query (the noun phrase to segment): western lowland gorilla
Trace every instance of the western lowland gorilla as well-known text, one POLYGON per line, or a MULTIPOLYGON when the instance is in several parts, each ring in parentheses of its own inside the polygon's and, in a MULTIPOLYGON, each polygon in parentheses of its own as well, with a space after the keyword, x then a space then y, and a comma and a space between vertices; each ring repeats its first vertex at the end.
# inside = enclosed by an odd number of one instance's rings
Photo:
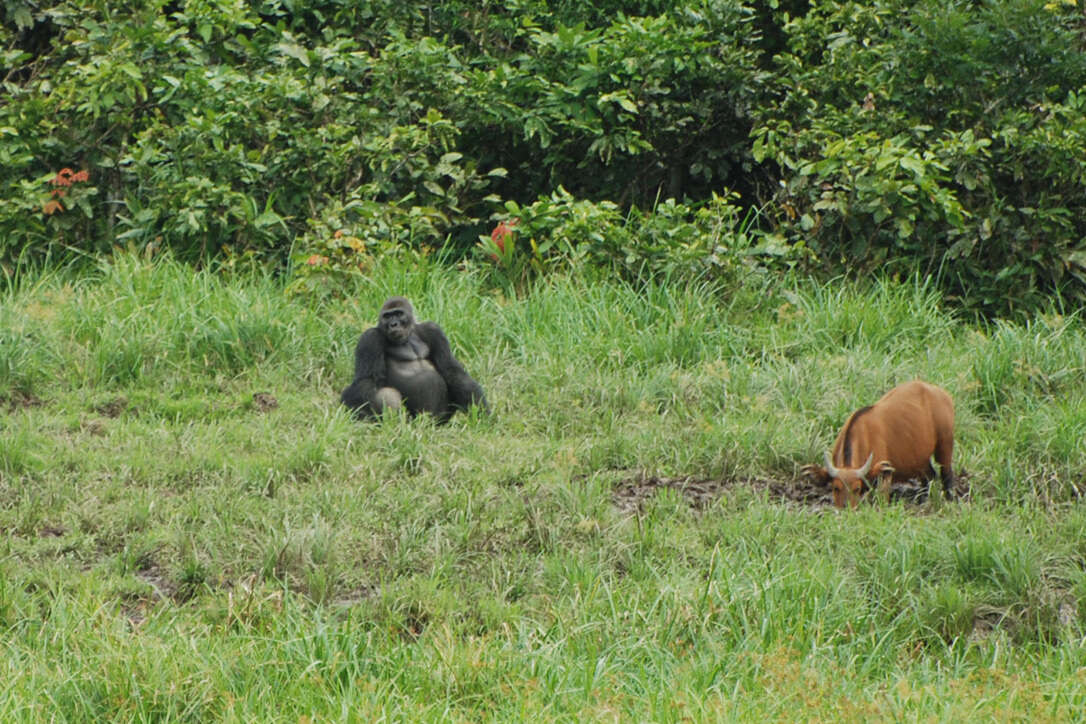
POLYGON ((396 296, 388 299, 380 309, 378 325, 367 330, 361 336, 355 350, 355 367, 353 381, 341 394, 341 400, 359 419, 378 417, 384 409, 405 408, 412 416, 428 411, 440 422, 446 422, 456 410, 465 410, 471 405, 477 405, 489 413, 489 406, 481 387, 454 357, 447 337, 438 325, 432 322, 416 323, 412 305, 405 297, 396 296))

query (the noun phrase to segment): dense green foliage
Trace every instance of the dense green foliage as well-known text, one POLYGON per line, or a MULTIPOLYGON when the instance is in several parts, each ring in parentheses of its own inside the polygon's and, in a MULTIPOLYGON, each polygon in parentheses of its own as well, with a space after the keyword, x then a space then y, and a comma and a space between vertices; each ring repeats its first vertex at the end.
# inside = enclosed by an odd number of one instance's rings
POLYGON ((805 2, 744 3, 739 0, 618 0, 590 4, 565 0, 452 0, 448 2, 139 0, 121 5, 103 0, 0 0, 0 263, 66 250, 96 254, 115 246, 169 248, 181 259, 245 258, 323 267, 322 275, 350 275, 392 249, 442 249, 459 259, 480 246, 497 222, 513 221, 508 204, 529 207, 568 193, 570 209, 632 221, 616 254, 560 232, 578 224, 561 221, 549 239, 512 234, 516 250, 535 259, 515 260, 514 273, 542 268, 532 238, 563 266, 582 261, 623 261, 616 270, 625 276, 689 271, 712 277, 714 247, 767 249, 816 270, 861 275, 878 268, 935 275, 943 292, 971 310, 1002 313, 1039 308, 1058 291, 1074 302, 1086 300, 1086 128, 1084 15, 1072 0, 805 2), (640 234, 681 219, 671 234, 676 243, 716 197, 732 199, 741 212, 714 220, 722 245, 706 234, 670 248, 640 234), (661 220, 644 223, 665 199, 674 199, 661 220), (692 247, 703 251, 702 264, 688 264, 692 247))
POLYGON ((859 267, 938 273, 947 291, 972 308, 1009 310, 1040 307, 1053 290, 1064 288, 1078 301, 1086 290, 1086 100, 1086 54, 1083 43, 1084 15, 1074 2, 1046 3, 1033 0, 1000 0, 996 2, 824 2, 788 25, 788 50, 777 59, 787 88, 778 102, 758 108, 755 156, 781 164, 784 186, 773 207, 787 240, 804 240, 823 255, 842 258, 859 267))
POLYGON ((769 276, 731 287, 626 284, 551 273, 514 298, 491 292, 481 276, 425 261, 387 261, 346 299, 284 297, 284 281, 192 271, 182 264, 120 256, 88 275, 26 275, 0 293, 0 713, 2 721, 592 721, 1069 721, 1086 708, 1086 507, 1086 331, 1080 318, 1046 314, 1031 322, 970 327, 946 312, 931 284, 819 285, 769 276), (945 385, 957 401, 956 467, 968 473, 973 500, 954 504, 866 506, 847 513, 781 501, 747 478, 793 481, 800 465, 819 459, 849 411, 914 375, 945 385), (408 293, 423 317, 443 324, 466 367, 486 386, 495 416, 459 415, 445 427, 393 417, 363 426, 347 418, 335 397, 349 376, 352 343, 390 291, 408 293), (675 489, 660 488, 628 507, 615 494, 642 473, 720 481, 695 507, 675 489))

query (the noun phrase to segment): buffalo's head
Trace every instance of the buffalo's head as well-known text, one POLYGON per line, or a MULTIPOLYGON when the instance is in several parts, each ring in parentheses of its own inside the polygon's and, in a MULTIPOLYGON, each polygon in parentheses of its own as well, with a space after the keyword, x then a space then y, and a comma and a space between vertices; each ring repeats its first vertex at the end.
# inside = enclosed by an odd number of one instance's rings
POLYGON ((873 451, 868 457, 865 463, 860 468, 838 468, 833 465, 831 454, 828 450, 825 454, 825 469, 833 495, 834 505, 840 508, 847 507, 856 507, 862 494, 872 486, 868 478, 872 467, 873 457, 873 451))

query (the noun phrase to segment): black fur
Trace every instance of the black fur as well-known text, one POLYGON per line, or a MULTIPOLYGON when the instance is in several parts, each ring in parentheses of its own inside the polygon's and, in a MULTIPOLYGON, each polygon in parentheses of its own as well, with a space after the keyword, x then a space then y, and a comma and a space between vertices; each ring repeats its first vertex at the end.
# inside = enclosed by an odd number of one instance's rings
POLYGON ((840 465, 846 466, 859 467, 852 459, 852 428, 858 418, 862 415, 870 410, 872 406, 865 406, 856 411, 847 422, 847 428, 844 435, 842 450, 842 456, 840 465))
POLYGON ((482 388, 453 356, 449 342, 441 328, 433 322, 416 323, 410 302, 402 297, 392 297, 382 306, 378 326, 366 330, 361 336, 355 350, 355 368, 353 382, 341 393, 341 400, 359 419, 379 416, 386 406, 398 407, 398 402, 388 403, 387 388, 395 389, 402 398, 402 404, 412 416, 426 411, 432 414, 441 422, 445 422, 458 410, 464 410, 474 404, 489 412, 489 406, 482 388))

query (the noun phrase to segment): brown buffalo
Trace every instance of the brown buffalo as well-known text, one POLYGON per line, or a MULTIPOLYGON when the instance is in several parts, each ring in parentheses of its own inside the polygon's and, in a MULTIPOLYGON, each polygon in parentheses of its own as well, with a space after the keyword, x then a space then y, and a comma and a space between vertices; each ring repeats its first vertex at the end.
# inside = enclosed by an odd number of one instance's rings
POLYGON ((836 507, 855 506, 861 494, 872 486, 871 480, 880 479, 886 482, 935 477, 931 457, 938 463, 944 491, 953 494, 954 478, 952 467, 954 408, 950 395, 939 387, 920 381, 911 381, 893 388, 873 405, 861 408, 851 415, 838 435, 832 453, 825 453, 825 466, 807 465, 803 471, 818 483, 831 485, 836 507))

